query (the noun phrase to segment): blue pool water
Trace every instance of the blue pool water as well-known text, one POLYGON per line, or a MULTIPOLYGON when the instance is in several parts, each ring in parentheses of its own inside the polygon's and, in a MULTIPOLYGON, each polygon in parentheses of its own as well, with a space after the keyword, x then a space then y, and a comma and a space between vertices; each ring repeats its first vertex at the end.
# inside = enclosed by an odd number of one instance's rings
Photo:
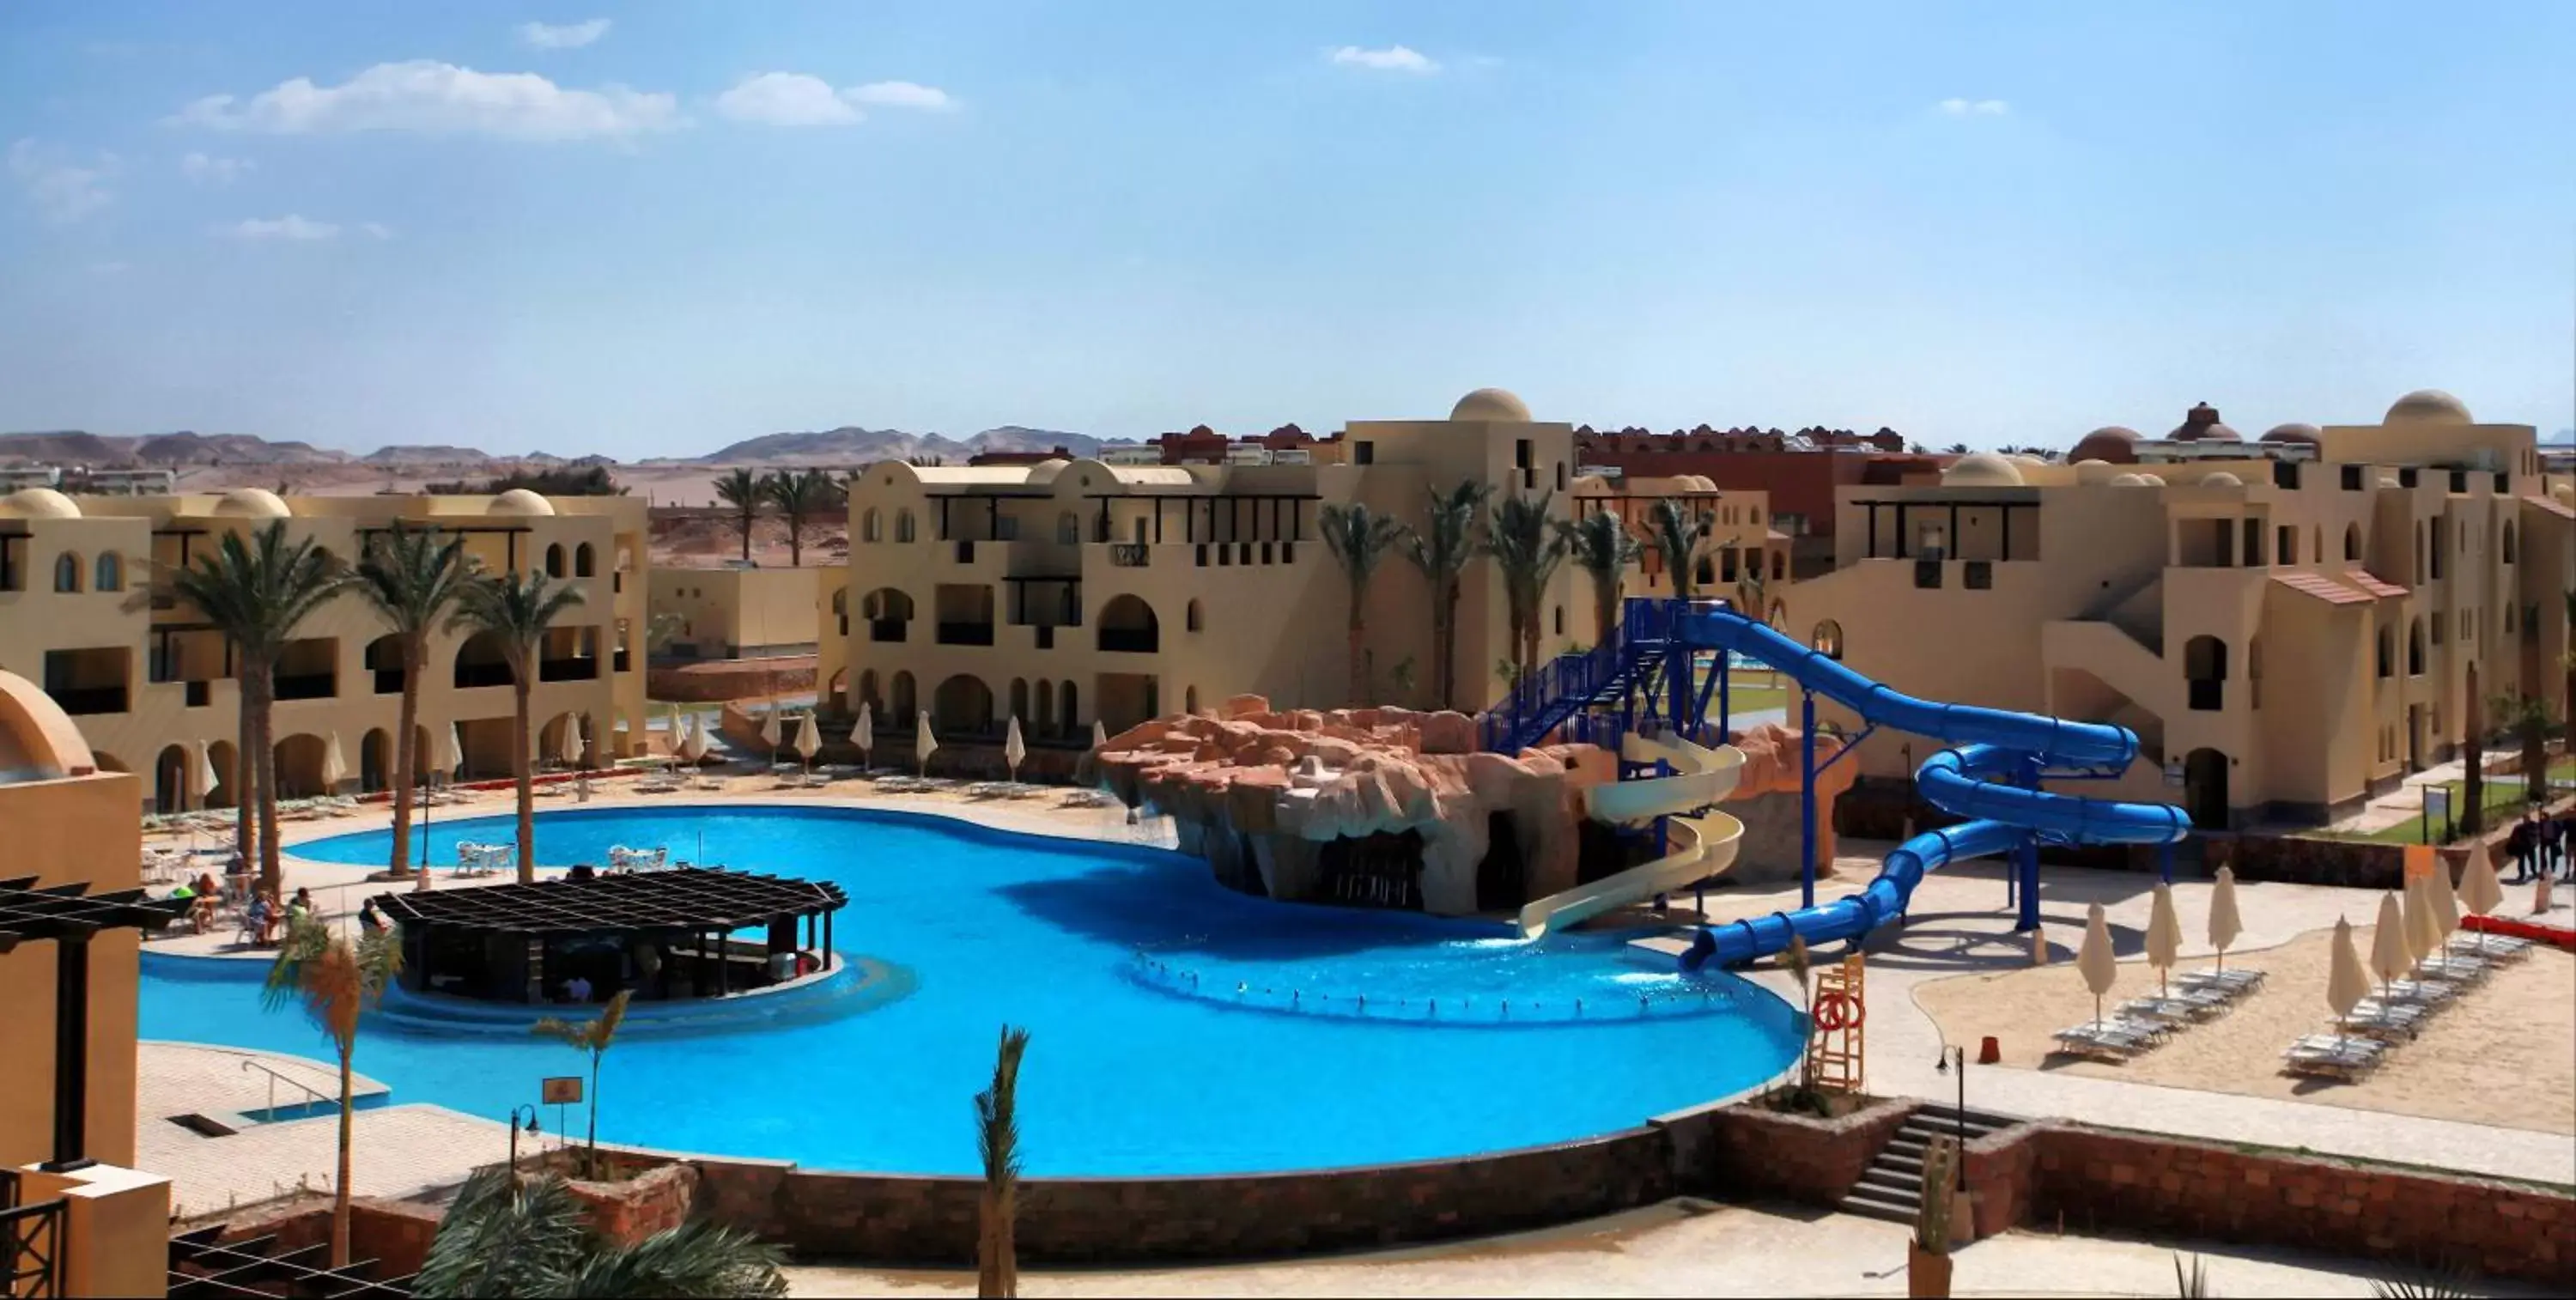
MULTIPOLYGON (((836 881, 851 897, 834 925, 837 948, 897 965, 917 983, 907 997, 857 1014, 711 1032, 630 1032, 609 1052, 600 1085, 602 1139, 713 1154, 787 1158, 815 1168, 947 1174, 976 1171, 971 1096, 989 1081, 997 1032, 1005 1021, 1032 1029, 1019 1102, 1027 1170, 1036 1176, 1246 1172, 1451 1156, 1593 1136, 1758 1084, 1788 1064, 1798 1035, 1790 1006, 1733 976, 1658 973, 1624 958, 1618 937, 1574 934, 1525 945, 1493 923, 1271 902, 1224 890, 1197 859, 1162 850, 1007 834, 936 818, 826 808, 670 809, 545 812, 537 821, 541 861, 605 861, 609 845, 662 846, 701 862, 836 881)), ((356 1068, 390 1086, 394 1102, 429 1102, 496 1118, 534 1097, 539 1076, 580 1072, 572 1048, 509 1034, 447 1032, 378 1020, 360 1036, 356 1068)), ((257 1007, 258 963, 230 963, 222 978, 176 976, 148 966, 141 1008, 144 1035, 327 1056, 310 1023, 257 1007)), ((305 859, 371 864, 389 852, 385 831, 296 845, 305 859)), ((453 861, 455 839, 508 840, 507 818, 436 823, 430 860, 453 861)))

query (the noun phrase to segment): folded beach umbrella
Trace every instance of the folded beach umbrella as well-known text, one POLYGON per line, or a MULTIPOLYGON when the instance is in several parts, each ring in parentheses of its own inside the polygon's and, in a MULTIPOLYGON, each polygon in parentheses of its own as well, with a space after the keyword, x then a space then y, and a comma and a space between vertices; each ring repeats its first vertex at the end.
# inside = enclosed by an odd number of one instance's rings
POLYGON ((916 709, 916 733, 915 742, 917 763, 922 776, 926 778, 927 762, 938 746, 928 713, 926 709, 916 709))
POLYGON ((2223 866, 2217 870, 2210 900, 2206 935, 2217 953, 2217 968, 2223 970, 2224 956, 2228 947, 2242 932, 2232 868, 2223 866))
POLYGON ((2326 995, 2328 1005, 2335 1012, 2339 1042, 2344 1034, 2344 1027, 2352 1011, 2367 994, 2368 973, 2363 969, 2353 941, 2349 921, 2339 917, 2335 931, 2326 995))
POLYGON ((461 771, 463 757, 460 734, 456 724, 452 721, 446 732, 444 748, 436 764, 438 770, 453 775, 461 771))
POLYGON ((808 768, 819 751, 821 740, 820 731, 813 712, 808 710, 799 722, 795 746, 808 768))
POLYGON ((2383 981, 2383 997, 2388 993, 2388 985, 2405 974, 2412 961, 2406 943, 2404 922, 2396 894, 2383 894, 2374 930, 2369 969, 2383 981))
POLYGON ((321 778, 325 793, 334 792, 348 777, 345 761, 337 733, 333 731, 327 735, 322 763, 321 778))
POLYGON ((694 718, 683 758, 692 764, 702 762, 713 747, 708 724, 703 718, 694 718))
POLYGON ((563 735, 560 758, 567 767, 578 768, 582 766, 586 748, 583 736, 583 721, 579 714, 568 717, 563 735))
MULTIPOLYGON (((2473 847, 2459 887, 2459 900, 2472 915, 2487 916, 2505 900, 2494 868, 2491 855, 2482 844, 2473 847)), ((2481 929, 2479 936, 2481 954, 2485 951, 2484 933, 2481 929)))
POLYGON ((2077 967, 2088 989, 2096 999, 2096 1026, 2102 1023, 2101 1002, 2115 984, 2117 963, 2103 907, 2097 902, 2089 906, 2085 934, 2077 958, 2077 967))
POLYGON ((2159 976, 2160 996, 2167 992, 2170 972, 2178 960, 2181 941, 2179 922, 2169 885, 2160 883, 2154 888, 2150 922, 2145 937, 2149 964, 2157 969, 2159 976))
POLYGON ((2420 963, 2439 949, 2442 941, 2428 901, 2430 878, 2419 876, 2406 880, 2400 903, 2405 946, 2420 972, 2420 963))
POLYGON ((759 734, 760 739, 770 750, 773 764, 776 758, 776 751, 781 747, 783 740, 782 729, 777 708, 773 706, 767 715, 759 734))
POLYGON ((849 738, 862 754, 863 767, 869 765, 872 749, 874 724, 872 704, 862 701, 849 738))
POLYGON ((208 742, 200 742, 193 747, 191 756, 190 779, 195 788, 200 810, 208 806, 206 801, 218 779, 211 760, 208 742))
POLYGON ((2424 890, 2429 912, 2442 938, 2443 944, 2460 928, 2460 916, 2457 897, 2448 873, 2448 865, 2437 857, 2435 861, 2435 875, 2424 882, 2424 890))
POLYGON ((1017 716, 1013 713, 1008 721, 1003 753, 1012 782, 1017 782, 1016 769, 1026 757, 1026 748, 1017 716))

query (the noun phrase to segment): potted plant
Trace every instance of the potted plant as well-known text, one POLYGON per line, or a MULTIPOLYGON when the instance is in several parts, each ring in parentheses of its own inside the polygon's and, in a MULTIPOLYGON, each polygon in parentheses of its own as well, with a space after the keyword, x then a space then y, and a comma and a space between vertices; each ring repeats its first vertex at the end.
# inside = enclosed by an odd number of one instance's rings
POLYGON ((1951 1187, 1957 1151, 1951 1137, 1934 1137, 1927 1145, 1923 1160, 1914 1233, 1908 1249, 1907 1277, 1909 1297, 1944 1299, 1950 1295, 1952 1263, 1950 1256, 1953 1201, 1951 1187))

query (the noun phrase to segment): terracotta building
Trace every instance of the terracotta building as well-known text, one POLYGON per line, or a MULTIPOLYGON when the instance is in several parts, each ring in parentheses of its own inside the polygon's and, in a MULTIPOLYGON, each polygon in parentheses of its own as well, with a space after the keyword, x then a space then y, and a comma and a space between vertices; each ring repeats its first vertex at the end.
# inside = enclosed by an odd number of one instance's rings
POLYGON ((1888 428, 1869 435, 1814 427, 1791 433, 1750 428, 1720 430, 1705 426, 1658 435, 1641 429, 1593 432, 1588 426, 1576 429, 1578 456, 1585 467, 1615 468, 1632 477, 1700 476, 1724 492, 1761 492, 1775 509, 1772 526, 1789 539, 1792 573, 1799 578, 1813 577, 1834 567, 1835 493, 1847 487, 1896 484, 1907 475, 1937 471, 1951 457, 1908 453, 1905 439, 1888 428))

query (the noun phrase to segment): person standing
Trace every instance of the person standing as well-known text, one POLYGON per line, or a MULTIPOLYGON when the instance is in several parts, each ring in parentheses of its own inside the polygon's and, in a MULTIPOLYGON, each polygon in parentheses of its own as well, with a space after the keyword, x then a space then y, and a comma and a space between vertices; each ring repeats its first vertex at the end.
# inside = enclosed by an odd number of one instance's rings
POLYGON ((2516 873, 2510 883, 2518 884, 2526 882, 2530 877, 2533 846, 2533 823, 2530 816, 2516 821, 2506 838, 2505 847, 2516 873))

